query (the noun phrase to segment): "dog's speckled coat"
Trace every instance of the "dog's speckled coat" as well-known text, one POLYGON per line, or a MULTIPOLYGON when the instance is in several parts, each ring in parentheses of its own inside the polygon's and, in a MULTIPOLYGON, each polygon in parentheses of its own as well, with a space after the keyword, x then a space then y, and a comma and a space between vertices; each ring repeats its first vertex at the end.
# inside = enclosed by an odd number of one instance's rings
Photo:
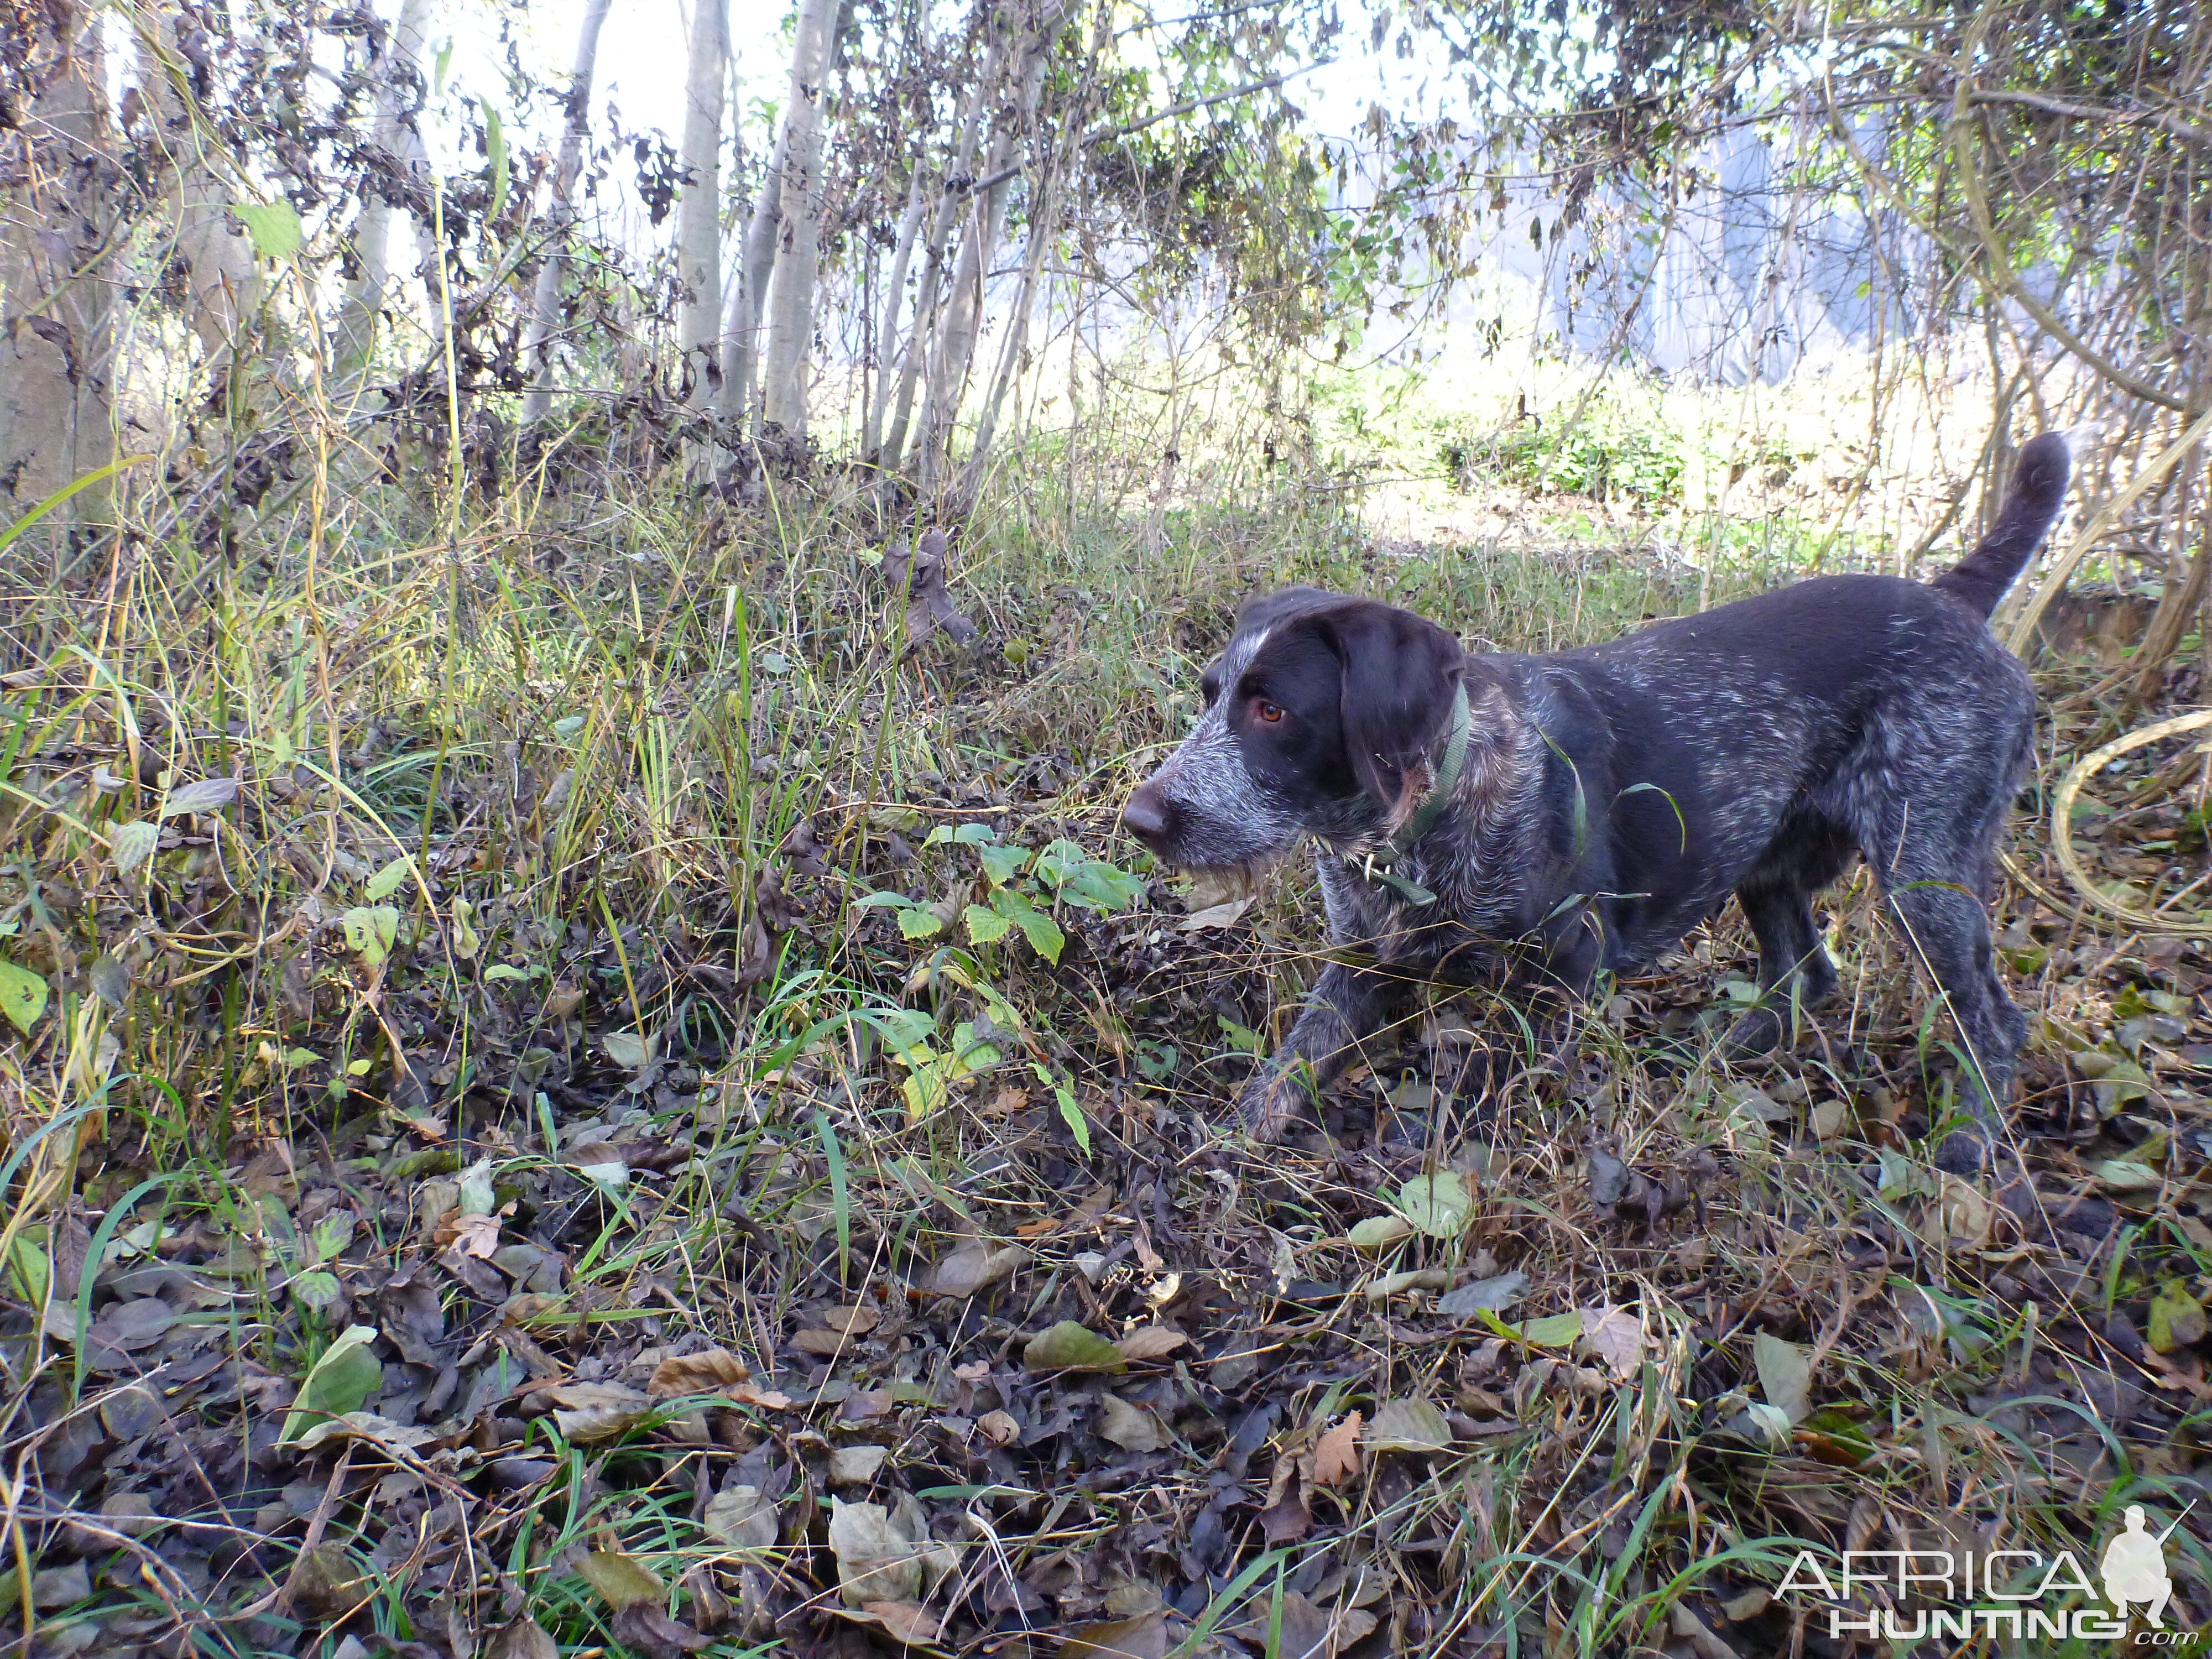
MULTIPOLYGON (((1996 527, 1970 557, 1929 585, 1866 574, 1814 579, 1589 648, 1540 655, 1468 655, 1443 628, 1381 603, 1294 586, 1249 602, 1204 683, 1208 707, 1186 740, 1127 803, 1124 823, 1168 864, 1255 875, 1316 836, 1331 940, 1370 958, 1327 969, 1280 1052, 1248 1085, 1239 1108, 1256 1134, 1277 1135, 1310 1089, 1332 1079, 1423 977, 1468 982, 1504 973, 1580 994, 1599 969, 1644 967, 1735 895, 1758 937, 1765 1004, 1740 1021, 1727 1040, 1736 1053, 1771 1048, 1784 1032, 1772 1002, 1812 1006, 1835 987, 1810 900, 1863 854, 1942 988, 1980 1074, 1964 1092, 1986 1130, 1996 1131, 2027 1023, 1995 974, 1985 909, 1996 842, 2029 754, 2034 696, 2023 667, 1989 633, 1985 619, 2055 520, 2070 472, 2066 435, 2048 433, 2027 445, 1996 527), (1362 873, 1362 860, 1408 820, 1437 775, 1455 687, 1463 684, 1474 717, 1467 757, 1442 814, 1392 865, 1436 899, 1413 904, 1362 873)), ((1978 1166, 1986 1150, 1978 1136, 1957 1136, 1942 1151, 1947 1165, 1978 1166)))

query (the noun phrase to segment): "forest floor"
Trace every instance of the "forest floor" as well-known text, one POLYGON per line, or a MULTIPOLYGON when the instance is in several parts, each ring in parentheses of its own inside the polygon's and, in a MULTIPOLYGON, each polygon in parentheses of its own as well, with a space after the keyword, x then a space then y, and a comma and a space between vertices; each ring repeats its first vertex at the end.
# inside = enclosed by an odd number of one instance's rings
MULTIPOLYGON (((742 512, 642 491, 485 500, 454 547, 374 489, 266 511, 265 557, 172 546, 21 583, 6 630, 0 1060, 5 1608, 34 1654, 574 1655, 965 1653, 1008 1656, 1820 1655, 1855 1650, 1793 1561, 1849 1550, 1972 1553, 1973 1594, 1860 1587, 1842 1616, 2019 1604, 2053 1616, 2100 1604, 2051 1563, 2069 1550, 2089 1574, 2130 1503, 2166 1529, 2174 1627, 2212 1618, 2205 1460, 2212 935, 2113 933, 2077 916, 2045 830, 2050 788, 2074 755, 2201 696, 2192 644, 2159 708, 2128 714, 2095 663, 2045 662, 2039 775, 2021 807, 1997 921, 2007 980, 2036 1018, 2018 1114, 2035 1184, 2008 1198, 1935 1174, 1919 1139, 1950 1100, 1950 1030, 1861 877, 1831 896, 1844 993, 1788 1058, 1729 1070, 1710 1053, 1713 1018, 1752 989, 1749 941, 1733 916, 1602 1003, 1577 1068, 1472 1102, 1455 1090, 1470 1043, 1515 1033, 1515 1010, 1462 1000, 1425 1008, 1285 1147, 1243 1145, 1225 1104, 1314 972, 1322 933, 1303 863, 1249 908, 1196 914, 1115 825, 1119 801, 1195 708, 1195 676, 1249 587, 1297 578, 1375 592, 1507 649, 1599 639, 1787 574, 1500 530, 1471 544, 1376 547, 1333 493, 1291 486, 1132 517, 1055 497, 1039 478, 956 552, 949 596, 979 635, 911 638, 848 501, 742 512)), ((2075 814, 2080 859, 2146 902, 2200 878, 2204 763, 2180 733, 2103 773, 2075 814)), ((1942 1652, 2014 1650, 1992 1626, 1942 1652)), ((2103 1653, 2070 1636, 2022 1651, 2103 1653)))

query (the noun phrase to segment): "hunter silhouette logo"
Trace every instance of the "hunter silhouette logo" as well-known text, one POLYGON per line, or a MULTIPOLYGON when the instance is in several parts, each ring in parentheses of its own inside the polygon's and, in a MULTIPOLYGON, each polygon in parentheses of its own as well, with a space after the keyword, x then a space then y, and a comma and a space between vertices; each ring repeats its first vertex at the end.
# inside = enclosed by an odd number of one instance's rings
POLYGON ((2180 1517, 2155 1537, 2146 1530, 2144 1509, 2131 1504, 2124 1511, 2124 1529, 2108 1544, 2100 1566, 2106 1600, 2113 1605, 2118 1618, 2126 1620, 2131 1602, 2144 1602, 2146 1615, 2154 1629, 2163 1629, 2162 1614, 2172 1593, 2172 1584, 2166 1569, 2163 1546, 2180 1523, 2180 1517))
POLYGON ((1856 1635, 1914 1643, 1926 1638, 2116 1641, 2139 1647, 2196 1649, 2203 1632, 2165 1628, 2164 1616, 2174 1592, 2162 1548, 2190 1510, 2186 1507, 2161 1533, 2149 1531, 2143 1507, 2131 1504, 2123 1511, 2124 1528, 2095 1559, 2103 1586, 2102 1599, 2075 1552, 2017 1549, 1984 1551, 1897 1550, 1847 1552, 1830 1558, 1838 1571, 1810 1550, 1800 1551, 1777 1590, 1778 1596, 1806 1595, 1826 1604, 1831 1638, 1856 1635), (2130 1633, 2130 1611, 2139 1608, 2149 1628, 2130 1633))

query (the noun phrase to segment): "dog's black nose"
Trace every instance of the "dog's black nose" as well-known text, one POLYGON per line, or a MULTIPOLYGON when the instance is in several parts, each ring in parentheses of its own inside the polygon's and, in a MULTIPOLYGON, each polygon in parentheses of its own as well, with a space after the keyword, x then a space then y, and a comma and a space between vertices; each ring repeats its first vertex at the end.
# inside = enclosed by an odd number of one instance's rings
POLYGON ((1149 848, 1158 854, 1172 838, 1180 814, 1174 803, 1152 782, 1140 786, 1125 803, 1121 819, 1126 829, 1149 848))

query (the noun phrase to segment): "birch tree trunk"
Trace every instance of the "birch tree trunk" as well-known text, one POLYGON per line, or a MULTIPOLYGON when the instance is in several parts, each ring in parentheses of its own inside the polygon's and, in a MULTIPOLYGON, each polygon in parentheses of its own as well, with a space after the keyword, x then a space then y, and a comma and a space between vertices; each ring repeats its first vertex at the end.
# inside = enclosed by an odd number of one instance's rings
POLYGON ((167 185, 168 231, 175 256, 184 266, 187 295, 186 321, 202 345, 201 370, 216 383, 228 381, 220 402, 227 409, 238 392, 233 372, 239 367, 243 337, 260 302, 260 279, 253 250, 247 235, 230 228, 230 209, 239 192, 220 179, 208 157, 207 135, 191 103, 185 54, 180 47, 179 29, 200 29, 199 22, 165 4, 142 5, 136 18, 142 54, 142 95, 151 107, 167 185))
POLYGON ((865 460, 872 464, 878 458, 883 422, 889 405, 896 343, 906 276, 921 226, 925 205, 922 191, 925 169, 922 155, 915 154, 908 203, 899 229, 876 343, 878 378, 865 420, 860 452, 865 460))
POLYGON ((913 402, 927 355, 928 331, 933 321, 943 280, 945 251, 961 210, 981 137, 986 101, 994 93, 1004 59, 1006 31, 994 27, 982 67, 970 87, 960 116, 954 155, 945 173, 926 248, 924 269, 918 287, 912 331, 901 366, 898 391, 890 427, 880 452, 880 465, 890 472, 902 470, 913 402))
POLYGON ((751 419, 768 285, 774 265, 781 218, 781 196, 788 125, 779 126, 761 189, 743 241, 738 270, 732 283, 721 345, 726 412, 740 424, 751 419))
POLYGON ((819 273, 819 235, 823 215, 825 85, 840 0, 800 0, 786 118, 785 155, 780 193, 782 228, 770 293, 762 400, 763 424, 799 440, 806 434, 806 365, 819 273))
POLYGON ((972 497, 994 438, 998 416, 1024 351, 1027 329, 1046 258, 1055 238, 1059 204, 1059 167, 1055 164, 1042 170, 1042 175, 1033 181, 1026 258, 1018 295, 1009 319, 1007 333, 986 400, 979 414, 975 434, 963 475, 962 493, 972 497))
MULTIPOLYGON (((550 343, 559 313, 559 291, 564 246, 577 217, 573 200, 588 132, 588 112, 599 35, 610 8, 610 0, 588 0, 580 28, 574 66, 565 100, 563 131, 548 210, 549 228, 524 341, 523 358, 532 377, 523 402, 522 418, 526 425, 544 420, 550 413, 555 378, 550 343)), ((427 0, 409 0, 409 4, 427 3, 427 0)))
POLYGON ((687 178, 678 207, 677 252, 678 278, 682 289, 677 329, 685 401, 693 410, 712 414, 719 407, 721 374, 718 347, 721 307, 720 269, 720 150, 728 40, 726 0, 696 0, 689 60, 680 164, 687 178))
MULTIPOLYGON (((963 240, 959 264, 949 295, 946 317, 927 395, 919 444, 918 483, 925 496, 935 490, 945 475, 957 404, 968 380, 980 331, 983 289, 1001 227, 1011 178, 987 187, 974 202, 969 233, 963 240)), ((1024 132, 1031 131, 1050 53, 1067 16, 1066 0, 1048 0, 1026 26, 1018 62, 1018 87, 1013 122, 995 133, 984 164, 984 177, 990 179, 1007 172, 1024 132)))
POLYGON ((1098 66, 1110 42, 1109 14, 1100 13, 1089 53, 1089 64, 1078 82, 1082 88, 1072 106, 1060 112, 1055 121, 1062 140, 1036 170, 1030 185, 1027 255, 1021 285, 990 388, 979 416, 975 436, 962 476, 961 494, 972 501, 994 442, 999 416, 1025 352, 1026 335, 1041 284, 1045 261, 1058 236, 1058 222, 1071 169, 1079 162, 1090 113, 1090 91, 1098 84, 1098 66))
MULTIPOLYGON (((349 400, 358 392, 374 349, 390 279, 389 242, 393 201, 385 191, 373 189, 364 200, 355 233, 356 275, 349 283, 341 310, 333 363, 342 397, 349 400)), ((430 19, 431 0, 404 0, 398 18, 386 40, 380 63, 376 67, 373 141, 386 166, 396 173, 407 167, 418 140, 409 124, 410 100, 421 86, 420 56, 430 19)))
MULTIPOLYGON (((33 88, 20 124, 0 139, 0 174, 17 179, 0 203, 0 496, 12 501, 11 520, 110 458, 113 446, 111 384, 114 327, 110 271, 114 220, 112 191, 118 173, 112 155, 98 10, 88 3, 58 3, 24 10, 20 76, 33 88)), ((104 514, 108 491, 95 486, 57 509, 61 526, 94 522, 104 514)))

